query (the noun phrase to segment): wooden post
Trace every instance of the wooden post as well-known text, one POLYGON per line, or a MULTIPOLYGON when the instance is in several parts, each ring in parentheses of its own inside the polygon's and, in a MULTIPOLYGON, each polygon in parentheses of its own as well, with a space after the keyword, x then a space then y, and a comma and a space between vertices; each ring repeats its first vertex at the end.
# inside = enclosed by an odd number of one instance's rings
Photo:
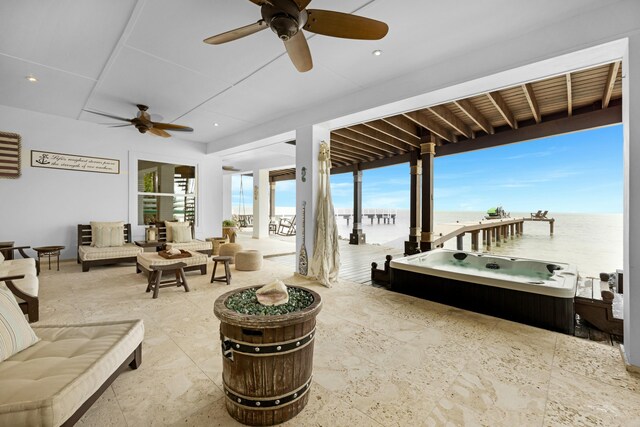
POLYGON ((485 229, 484 231, 486 235, 486 247, 488 251, 491 249, 492 239, 492 233, 491 229, 485 229))
POLYGON ((410 213, 410 222, 409 239, 405 243, 405 255, 417 254, 420 250, 420 246, 421 220, 420 216, 421 208, 421 194, 420 190, 422 170, 422 166, 419 151, 415 150, 411 152, 410 163, 410 213))
POLYGON ((496 236, 496 246, 499 247, 501 246, 502 240, 502 227, 500 226, 496 227, 495 226, 496 236))
POLYGON ((479 231, 475 231, 471 233, 471 247, 472 251, 478 251, 479 249, 478 243, 479 237, 479 231))
POLYGON ((555 219, 551 219, 549 222, 550 228, 550 235, 552 236, 554 233, 554 225, 555 219))
POLYGON ((486 246, 487 238, 487 236, 486 229, 482 229, 482 242, 483 246, 486 246))
POLYGON ((510 233, 510 238, 513 239, 514 239, 515 231, 515 224, 511 224, 509 225, 510 233))
POLYGON ((463 238, 465 233, 463 233, 456 236, 457 242, 457 250, 462 251, 463 249, 463 238))
POLYGON ((422 171, 422 227, 420 249, 424 252, 433 249, 432 243, 433 235, 433 164, 435 153, 436 141, 435 136, 431 135, 426 138, 423 135, 423 139, 430 142, 421 143, 422 171))
POLYGON ((270 221, 274 221, 275 219, 275 199, 276 183, 277 182, 273 181, 269 183, 270 191, 269 204, 270 202, 269 211, 270 221))
POLYGON ((502 228, 503 243, 507 243, 508 235, 508 227, 507 225, 503 225, 502 228))
MULTIPOLYGON (((353 229, 350 235, 350 244, 357 245, 366 243, 366 237, 362 230, 362 178, 363 174, 359 167, 359 164, 355 164, 353 172, 354 186, 353 211, 353 229)), ((347 224, 349 219, 347 218, 347 224)))

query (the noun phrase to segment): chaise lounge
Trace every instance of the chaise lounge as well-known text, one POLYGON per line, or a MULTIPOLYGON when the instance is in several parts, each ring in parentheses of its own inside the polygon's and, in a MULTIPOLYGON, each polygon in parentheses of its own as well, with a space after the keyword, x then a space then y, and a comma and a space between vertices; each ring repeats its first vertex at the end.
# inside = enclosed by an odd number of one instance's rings
POLYGON ((28 315, 29 322, 37 322, 39 319, 39 281, 37 276, 39 272, 39 265, 38 261, 30 257, 23 251, 30 246, 23 246, 19 247, 4 247, 0 253, 0 288, 9 289, 15 297, 23 313, 28 315), (5 254, 17 250, 24 259, 5 259, 5 254))

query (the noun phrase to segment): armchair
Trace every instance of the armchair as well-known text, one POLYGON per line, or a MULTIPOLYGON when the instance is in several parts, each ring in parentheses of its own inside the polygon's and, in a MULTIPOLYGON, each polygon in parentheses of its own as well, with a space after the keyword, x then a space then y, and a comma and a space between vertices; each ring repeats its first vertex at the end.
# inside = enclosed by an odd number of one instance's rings
POLYGON ((35 259, 30 257, 23 251, 30 246, 24 246, 20 247, 3 247, 0 253, 0 285, 9 289, 14 295, 23 313, 27 314, 30 322, 37 322, 39 319, 39 301, 38 297, 39 289, 39 282, 37 276, 39 273, 39 262, 35 259), (23 259, 6 259, 4 254, 11 250, 12 254, 15 249, 22 255, 23 259))

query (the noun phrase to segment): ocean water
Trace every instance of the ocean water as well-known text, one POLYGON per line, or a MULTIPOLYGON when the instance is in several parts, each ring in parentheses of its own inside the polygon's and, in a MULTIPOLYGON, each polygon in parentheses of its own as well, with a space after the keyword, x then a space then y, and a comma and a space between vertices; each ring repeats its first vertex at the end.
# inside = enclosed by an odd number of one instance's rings
MULTIPOLYGON (((555 218, 554 236, 549 236, 549 224, 545 222, 524 222, 524 236, 518 238, 510 239, 500 247, 492 246, 490 253, 529 258, 555 262, 561 262, 576 265, 581 276, 596 276, 601 272, 612 272, 622 268, 623 256, 623 221, 622 214, 575 214, 563 213, 555 214, 551 212, 546 216, 555 218)), ((395 224, 378 224, 375 218, 373 226, 367 218, 363 218, 363 230, 366 235, 367 243, 383 245, 395 249, 395 253, 401 253, 404 249, 404 244, 409 232, 409 210, 398 210, 395 224)), ((484 217, 484 212, 434 212, 434 224, 477 221, 484 217)), ((351 221, 348 226, 345 219, 338 217, 337 221, 339 233, 342 238, 348 239, 352 226, 351 221)), ((471 236, 467 234, 464 238, 464 250, 471 250, 471 236)), ((456 249, 456 238, 445 243, 445 248, 456 249)), ((529 217, 529 213, 511 212, 512 217, 529 217)))

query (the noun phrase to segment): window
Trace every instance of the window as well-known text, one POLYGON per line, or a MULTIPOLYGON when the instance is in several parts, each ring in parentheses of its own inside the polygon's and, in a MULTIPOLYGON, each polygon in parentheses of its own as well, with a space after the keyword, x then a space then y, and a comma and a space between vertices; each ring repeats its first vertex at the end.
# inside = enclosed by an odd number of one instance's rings
POLYGON ((190 221, 195 223, 196 207, 196 181, 195 166, 179 165, 141 160, 138 160, 138 225, 145 225, 165 220, 190 221))

